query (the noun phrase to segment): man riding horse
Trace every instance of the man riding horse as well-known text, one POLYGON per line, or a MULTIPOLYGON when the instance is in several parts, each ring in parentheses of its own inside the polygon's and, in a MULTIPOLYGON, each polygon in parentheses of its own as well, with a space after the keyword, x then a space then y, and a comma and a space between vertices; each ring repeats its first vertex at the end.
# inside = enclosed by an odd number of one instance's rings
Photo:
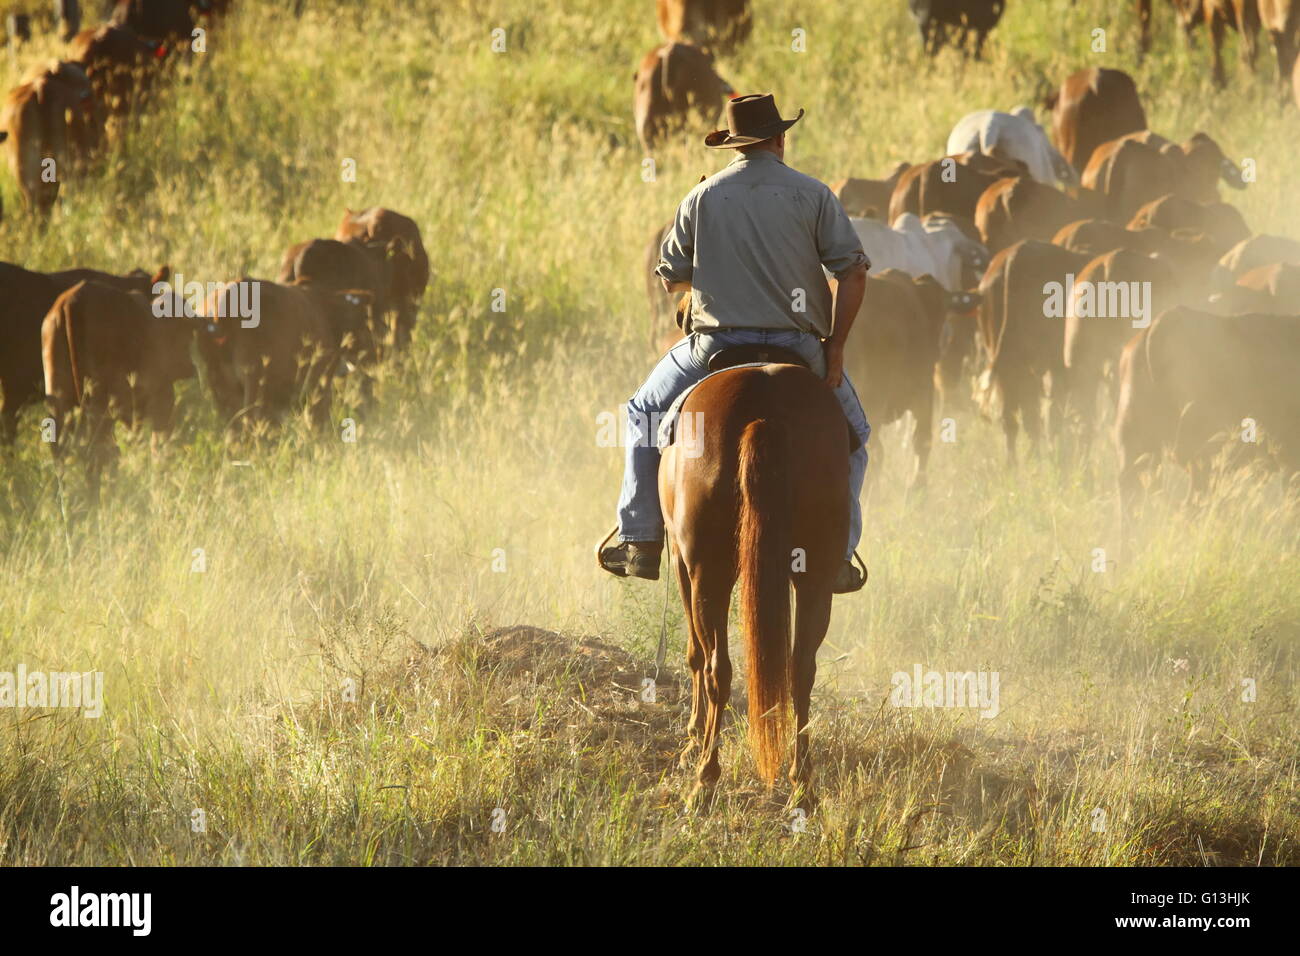
POLYGON ((624 477, 618 507, 618 543, 599 551, 600 566, 617 575, 658 580, 664 529, 657 479, 660 453, 652 428, 680 395, 710 374, 709 358, 732 346, 764 346, 794 353, 831 386, 860 445, 849 457, 849 532, 847 552, 835 582, 834 593, 859 591, 866 579, 851 561, 862 531, 859 495, 865 477, 870 429, 858 397, 843 370, 844 347, 864 295, 869 260, 843 208, 828 186, 784 164, 785 132, 801 118, 782 119, 771 94, 753 94, 732 99, 725 110, 729 128, 708 134, 706 147, 739 151, 727 168, 699 183, 680 204, 655 271, 668 293, 690 291, 689 335, 670 349, 628 403, 628 435, 624 477), (833 296, 822 267, 838 280, 833 296))

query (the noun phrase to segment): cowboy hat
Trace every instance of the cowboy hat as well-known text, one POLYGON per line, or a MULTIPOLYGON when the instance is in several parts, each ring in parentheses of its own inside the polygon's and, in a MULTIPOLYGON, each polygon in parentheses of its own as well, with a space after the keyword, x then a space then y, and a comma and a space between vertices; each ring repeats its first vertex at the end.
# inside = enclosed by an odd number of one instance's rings
POLYGON ((710 133, 705 139, 705 145, 710 148, 732 148, 755 144, 782 134, 799 120, 805 113, 802 108, 793 119, 783 119, 777 108, 772 94, 750 94, 731 99, 726 106, 727 128, 710 133))

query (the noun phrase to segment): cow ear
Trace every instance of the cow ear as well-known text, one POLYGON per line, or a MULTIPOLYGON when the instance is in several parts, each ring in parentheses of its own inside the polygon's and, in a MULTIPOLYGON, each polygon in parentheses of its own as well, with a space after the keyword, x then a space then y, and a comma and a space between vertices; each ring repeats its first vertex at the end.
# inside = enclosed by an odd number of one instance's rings
POLYGON ((167 282, 172 274, 168 264, 162 264, 152 278, 152 284, 156 285, 167 282))

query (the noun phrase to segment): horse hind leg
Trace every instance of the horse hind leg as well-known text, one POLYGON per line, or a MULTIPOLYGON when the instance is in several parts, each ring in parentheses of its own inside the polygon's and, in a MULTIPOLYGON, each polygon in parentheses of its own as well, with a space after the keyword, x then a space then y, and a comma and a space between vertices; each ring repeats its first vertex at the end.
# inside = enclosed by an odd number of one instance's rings
POLYGON ((677 579, 685 613, 685 622, 687 633, 687 661, 691 675, 691 708, 688 726, 688 739, 680 758, 681 767, 686 770, 693 764, 704 736, 707 707, 705 684, 706 650, 701 636, 698 632, 695 623, 691 583, 688 568, 684 560, 677 553, 675 565, 677 579))
POLYGON ((731 592, 735 582, 733 573, 726 581, 702 574, 692 581, 692 610, 695 632, 704 652, 703 674, 705 714, 700 742, 701 751, 696 785, 688 802, 693 805, 709 802, 722 773, 718 754, 723 716, 730 697, 732 669, 728 654, 727 631, 731 592))
POLYGON ((833 596, 826 580, 809 581, 796 585, 795 630, 791 666, 792 692, 796 731, 794 758, 789 777, 795 788, 794 798, 798 806, 808 809, 815 803, 812 788, 812 762, 809 749, 808 727, 812 691, 816 674, 816 654, 825 636, 830 620, 833 596))

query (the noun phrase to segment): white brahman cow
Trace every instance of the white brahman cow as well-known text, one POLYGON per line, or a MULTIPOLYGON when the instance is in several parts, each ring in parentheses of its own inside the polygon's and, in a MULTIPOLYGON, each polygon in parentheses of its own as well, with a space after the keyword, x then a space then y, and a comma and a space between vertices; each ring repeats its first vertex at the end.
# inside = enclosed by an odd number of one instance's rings
POLYGON ((1031 109, 1021 106, 1008 113, 984 110, 969 114, 957 123, 948 138, 946 152, 950 155, 973 151, 1004 159, 1017 160, 1025 164, 1034 180, 1049 185, 1079 186, 1079 174, 1050 143, 1045 132, 1035 119, 1031 109))

